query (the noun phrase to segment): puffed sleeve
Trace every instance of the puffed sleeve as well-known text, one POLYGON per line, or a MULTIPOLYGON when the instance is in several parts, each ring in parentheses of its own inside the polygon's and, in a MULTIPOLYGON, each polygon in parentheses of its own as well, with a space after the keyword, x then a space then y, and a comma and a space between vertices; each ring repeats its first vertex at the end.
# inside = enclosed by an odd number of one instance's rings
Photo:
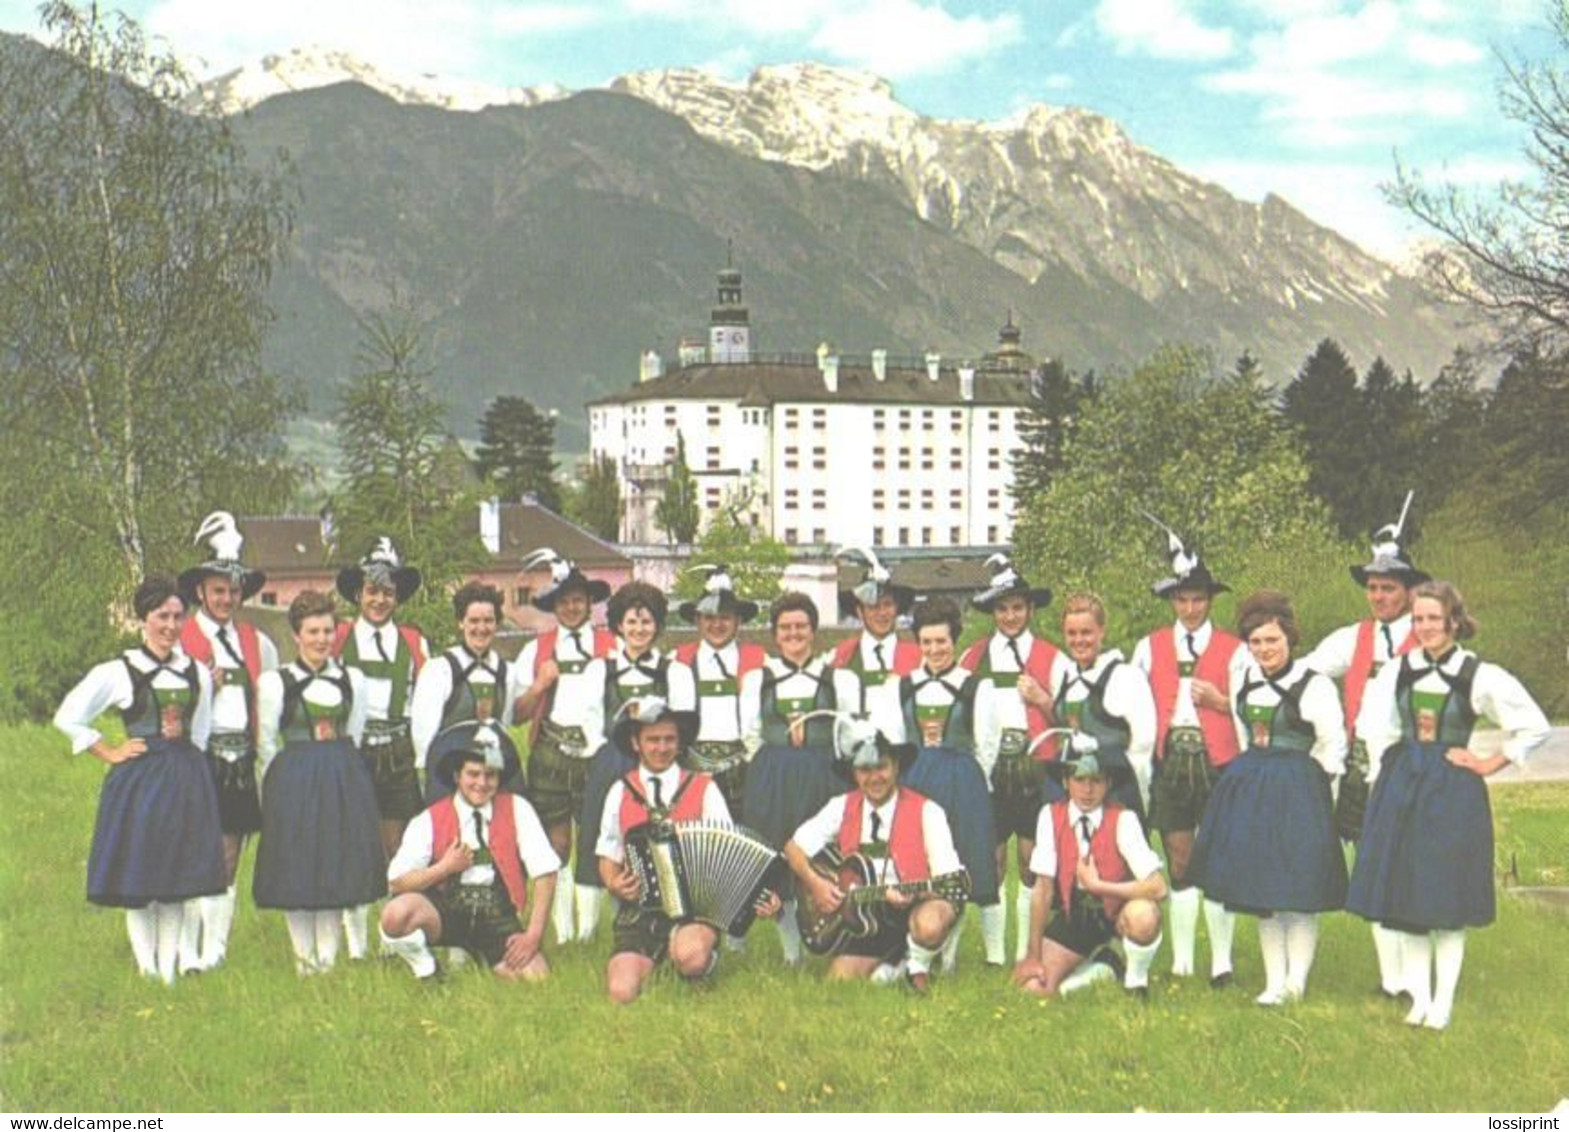
POLYGON ((71 740, 73 754, 80 754, 101 740, 102 734, 91 725, 110 706, 129 707, 132 697, 131 683, 122 660, 113 660, 96 666, 65 696, 53 718, 53 724, 71 740))
POLYGON ((619 864, 625 859, 621 841, 619 814, 625 792, 625 785, 619 779, 611 787, 606 796, 604 807, 602 811, 598 837, 595 850, 596 856, 605 858, 619 864))
POLYGON ((1355 649, 1360 623, 1354 623, 1331 632, 1301 661, 1305 666, 1325 676, 1333 679, 1342 677, 1348 671, 1355 649))
POLYGON ((586 749, 591 754, 598 751, 606 739, 605 697, 603 691, 607 682, 607 661, 602 657, 596 657, 587 664, 581 677, 585 691, 581 698, 581 726, 585 739, 586 749))
POLYGON ((554 850, 535 810, 525 799, 517 795, 505 794, 497 796, 510 799, 514 812, 514 822, 517 833, 517 842, 520 859, 528 876, 534 879, 557 872, 561 869, 562 862, 554 850))
POLYGON ((262 674, 257 683, 258 741, 258 755, 257 778, 259 784, 264 782, 268 766, 281 750, 280 729, 283 706, 284 688, 281 674, 277 669, 262 674))
POLYGON ((1140 670, 1129 664, 1118 665, 1113 675, 1112 686, 1108 688, 1107 709, 1127 721, 1130 731, 1127 759, 1137 779, 1141 797, 1147 811, 1150 800, 1149 793, 1153 770, 1153 759, 1156 729, 1156 714, 1153 694, 1147 676, 1140 670))
POLYGON ((429 867, 433 862, 434 836, 433 823, 430 811, 426 810, 412 819, 406 827, 400 844, 387 869, 387 878, 390 883, 410 872, 429 867))
POLYGON ((755 757, 762 744, 761 694, 766 665, 766 664, 746 673, 741 679, 739 693, 739 710, 742 727, 741 737, 748 761, 755 757))
POLYGON ((1499 666, 1484 662, 1478 666, 1472 687, 1472 707, 1475 712, 1496 722, 1506 733, 1502 753, 1516 766, 1523 765, 1531 752, 1546 742, 1550 731, 1548 721, 1541 709, 1518 679, 1499 666))
POLYGON ((366 679, 362 669, 350 666, 345 669, 349 684, 351 696, 350 712, 346 726, 349 738, 357 747, 362 743, 368 712, 366 679))
POLYGON ((196 671, 198 687, 197 703, 193 714, 191 728, 191 741, 199 749, 205 751, 211 734, 213 701, 214 691, 211 673, 206 665, 191 661, 196 671))
POLYGON ((409 708, 411 740, 414 748, 416 767, 425 769, 428 749, 439 729, 443 710, 451 691, 452 668, 445 658, 445 653, 432 658, 424 665, 416 681, 409 708))
POLYGON ((667 702, 672 710, 685 711, 695 711, 697 707, 696 682, 692 668, 673 659, 666 669, 668 692, 667 702))
POLYGON ((1305 681, 1300 700, 1300 707, 1303 718, 1314 727, 1315 739, 1310 754, 1331 777, 1338 777, 1344 770, 1347 751, 1347 740, 1344 718, 1338 693, 1330 678, 1311 671, 1305 681))
POLYGON ((1141 638, 1135 647, 1130 663, 1137 668, 1147 676, 1152 672, 1152 652, 1149 635, 1141 638))
POLYGON ((275 670, 280 667, 280 657, 276 646, 267 634, 258 630, 257 635, 261 669, 265 672, 275 670))

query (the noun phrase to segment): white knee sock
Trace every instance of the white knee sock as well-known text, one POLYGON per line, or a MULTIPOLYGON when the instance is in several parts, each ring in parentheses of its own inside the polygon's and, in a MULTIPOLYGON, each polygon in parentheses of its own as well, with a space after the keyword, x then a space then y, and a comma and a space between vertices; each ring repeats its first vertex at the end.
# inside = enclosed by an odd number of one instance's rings
POLYGON ((425 978, 435 974, 437 968, 435 958, 429 948, 424 930, 418 929, 410 933, 402 936, 392 936, 382 932, 383 943, 391 952, 404 960, 417 978, 425 978))
POLYGON ((342 924, 348 955, 351 960, 362 960, 367 957, 369 948, 369 926, 368 917, 370 905, 355 906, 342 911, 342 924))
POLYGON ((1402 948, 1407 934, 1389 929, 1377 924, 1372 924, 1371 932, 1378 963, 1381 990, 1392 996, 1403 992, 1405 975, 1402 948))
POLYGON ((1402 966, 1404 971, 1403 988, 1412 998, 1413 1005, 1405 1020, 1409 1025, 1419 1025, 1424 1021, 1432 1004, 1432 991, 1431 964, 1433 949, 1431 937, 1426 933, 1401 933, 1402 966))
POLYGON ((177 974, 180 943, 184 920, 184 903, 158 903, 150 906, 157 909, 157 975, 165 984, 173 984, 177 974))
POLYGON ((1435 974, 1433 999, 1423 1023, 1431 1028, 1441 1029, 1447 1026, 1452 1012, 1456 992, 1463 964, 1466 932, 1462 929, 1434 932, 1433 941, 1435 974))
POLYGON ((960 940, 963 930, 964 922, 962 916, 955 924, 940 949, 942 970, 944 974, 950 974, 955 971, 960 940))
POLYGON ((1216 977, 1231 973, 1233 969, 1232 949, 1236 919, 1236 914, 1227 910, 1223 904, 1217 901, 1205 899, 1203 903, 1204 918, 1209 939, 1211 954, 1211 976, 1216 977))
POLYGON ((226 956, 226 948, 235 913, 236 897, 236 887, 232 884, 225 893, 215 896, 202 898, 200 902, 200 913, 202 924, 202 945, 201 960, 203 968, 211 968, 220 965, 226 956))
MULTIPOLYGON (((909 973, 914 974, 925 973, 929 974, 933 962, 937 957, 941 949, 928 948, 918 943, 913 936, 907 936, 908 955, 906 966, 909 973)), ((953 934, 957 935, 957 928, 953 934)))
POLYGON ((986 963, 1000 965, 1005 962, 1005 948, 1006 906, 1000 902, 983 906, 979 909, 986 963))
POLYGON ((126 911, 127 932, 138 969, 143 976, 158 977, 157 958, 157 939, 158 919, 155 904, 140 908, 131 908, 126 911))
POLYGON ((1125 963, 1124 986, 1131 989, 1148 986, 1150 969, 1159 950, 1162 937, 1159 933, 1151 944, 1139 944, 1127 939, 1123 940, 1125 963))
POLYGON ((1172 933, 1172 974, 1176 976, 1188 976, 1193 975, 1198 915, 1203 894, 1196 888, 1188 887, 1171 891, 1169 899, 1169 922, 1172 933))
POLYGON ((1082 962, 1058 985, 1057 994, 1064 996, 1080 991, 1100 982, 1112 980, 1115 976, 1115 972, 1109 964, 1092 959, 1087 959, 1082 962))
POLYGON ((794 899, 784 902, 782 911, 776 922, 783 958, 786 963, 793 966, 800 962, 802 953, 802 940, 797 919, 797 905, 794 899))
POLYGON ((600 887, 583 885, 575 887, 575 907, 577 919, 577 938, 581 941, 591 940, 596 933, 605 891, 600 887))
POLYGON ((1021 883, 1015 897, 1015 914, 1016 926, 1015 949, 1015 961, 1021 961, 1026 957, 1030 944, 1030 922, 1032 887, 1026 887, 1021 883))
POLYGON ((558 870, 552 908, 552 921, 558 945, 573 941, 575 937, 573 921, 575 898, 575 884, 566 869, 558 870))
POLYGON ((1265 990, 1254 1000, 1262 1005, 1277 1005, 1284 1001, 1286 996, 1288 965, 1286 928, 1279 915, 1259 918, 1258 932, 1266 978, 1265 990))
POLYGON ((207 898, 193 898, 183 902, 182 928, 179 946, 179 970, 181 974, 203 971, 201 938, 203 927, 202 906, 207 898))
POLYGON ((299 975, 315 974, 315 950, 316 944, 315 921, 316 912, 307 910, 290 910, 285 912, 285 919, 296 961, 296 970, 299 975))
POLYGON ((1284 920, 1286 933, 1287 970, 1287 993, 1299 998, 1305 996, 1308 977, 1314 961, 1318 937, 1319 919, 1315 913, 1280 913, 1278 918, 1284 920))
POLYGON ((320 910, 315 913, 315 961, 318 971, 326 972, 334 967, 339 948, 339 934, 345 910, 320 910))

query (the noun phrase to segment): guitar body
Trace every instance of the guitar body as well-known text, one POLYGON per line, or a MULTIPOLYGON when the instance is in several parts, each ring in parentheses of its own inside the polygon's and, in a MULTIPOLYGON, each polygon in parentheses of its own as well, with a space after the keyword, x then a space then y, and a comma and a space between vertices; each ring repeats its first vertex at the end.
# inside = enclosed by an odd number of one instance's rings
POLYGON ((836 845, 831 845, 811 860, 814 871, 837 885, 846 898, 834 912, 824 915, 818 912, 805 885, 799 885, 797 895, 797 920, 804 945, 813 955, 833 955, 849 941, 871 937, 878 929, 877 908, 882 901, 866 901, 853 897, 857 889, 877 888, 875 866, 871 860, 859 853, 843 859, 836 845))

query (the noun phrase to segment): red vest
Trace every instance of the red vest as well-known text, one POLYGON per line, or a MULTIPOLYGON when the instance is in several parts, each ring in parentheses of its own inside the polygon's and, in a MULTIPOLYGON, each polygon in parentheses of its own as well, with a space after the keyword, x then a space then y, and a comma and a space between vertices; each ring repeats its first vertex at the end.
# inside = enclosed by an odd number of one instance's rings
MULTIPOLYGON (((894 650, 890 670, 895 676, 902 677, 912 673, 923 663, 919 647, 915 642, 895 638, 894 650)), ((836 668, 847 668, 852 666, 852 661, 860 647, 861 635, 857 634, 843 641, 835 648, 831 665, 836 668)))
MULTIPOLYGON (((259 722, 256 697, 259 678, 261 674, 261 654, 258 631, 255 626, 248 623, 231 620, 230 624, 236 629, 239 637, 241 659, 249 677, 249 714, 253 735, 257 733, 259 722)), ((202 630, 195 617, 187 618, 182 628, 180 642, 182 650, 194 660, 207 666, 210 671, 216 668, 213 643, 202 630)))
MULTIPOLYGON (((1367 683, 1372 674, 1376 623, 1372 618, 1359 623, 1357 640, 1351 661, 1344 679, 1344 689, 1347 727, 1351 740, 1355 741, 1355 727, 1367 683)), ((1416 647, 1417 641, 1413 629, 1396 649, 1396 656, 1403 656, 1416 647)))
MULTIPOLYGON (((493 863, 516 910, 521 914, 525 908, 527 897, 526 876, 522 866, 518 849, 515 815, 510 793, 498 790, 492 802, 492 817, 488 823, 487 838, 493 863)), ((453 843, 460 839, 457 810, 452 796, 448 796, 430 807, 433 831, 432 862, 438 861, 453 843)))
MULTIPOLYGON (((559 628, 552 628, 540 634, 536 639, 532 679, 537 681, 543 665, 547 660, 554 658, 559 635, 559 628)), ((595 659, 607 657, 616 649, 616 637, 609 630, 593 625, 591 651, 595 659)), ((530 718, 530 739, 531 745, 537 738, 539 723, 546 718, 553 702, 555 688, 554 684, 534 705, 530 718)))
MULTIPOLYGON (((1064 799, 1051 804, 1057 860, 1056 884, 1061 908, 1066 913, 1070 911, 1076 884, 1076 872, 1079 855, 1076 827, 1078 813, 1069 800, 1064 799), (1070 809, 1075 811, 1070 819, 1070 809)), ((1130 873, 1116 845, 1116 828, 1123 810, 1119 806, 1106 802, 1101 823, 1090 839, 1090 855, 1102 880, 1119 883, 1130 879, 1130 873)), ((1114 921, 1125 902, 1122 898, 1101 897, 1108 918, 1114 921)))
MULTIPOLYGON (((750 672, 762 667, 768 657, 764 647, 754 643, 741 641, 737 642, 738 654, 738 662, 735 677, 739 684, 740 679, 750 672)), ((675 651, 674 656, 677 661, 695 670, 696 660, 701 641, 690 641, 682 644, 675 651)))
MULTIPOLYGON (((925 881, 931 876, 924 843, 923 814, 927 800, 923 795, 902 786, 898 788, 898 800, 891 829, 888 836, 889 853, 898 872, 900 881, 925 881)), ((861 849, 862 805, 865 795, 860 789, 845 794, 845 808, 839 835, 839 848, 842 856, 847 857, 861 849)))
MULTIPOLYGON (((1154 695, 1157 720, 1155 756, 1158 761, 1163 755, 1165 741, 1175 709, 1180 682, 1174 627, 1169 625, 1149 634, 1151 662, 1150 681, 1154 695)), ((1200 706, 1197 715, 1211 765, 1218 767, 1226 765, 1241 753, 1230 713, 1200 706)), ((1215 684, 1221 692, 1229 696, 1229 666, 1236 649, 1242 645, 1240 639, 1217 628, 1212 628, 1210 641, 1194 666, 1193 677, 1215 684)))
MULTIPOLYGON (((1025 660, 1023 671, 1034 679, 1049 695, 1051 690, 1051 671, 1059 651, 1053 645, 1037 636, 1033 636, 1030 651, 1025 660)), ((1050 706, 1043 708, 1026 702, 1025 709, 1028 737, 1032 741, 1053 725, 1050 706)), ((979 671, 993 637, 989 636, 977 642, 964 654, 960 666, 973 673, 979 671)), ((1057 737, 1053 736, 1034 749, 1034 757, 1039 761, 1049 761, 1056 758, 1059 752, 1057 737)))
MULTIPOLYGON (((675 804, 666 819, 673 822, 695 821, 702 817, 704 796, 712 781, 709 776, 682 769, 679 775, 675 804)), ((623 794, 619 812, 620 829, 622 834, 650 820, 648 807, 639 797, 643 790, 637 771, 627 772, 622 781, 623 794)))
MULTIPOLYGON (((419 631, 409 626, 397 625, 397 629, 412 656, 413 674, 417 677, 426 659, 422 649, 423 642, 419 631)), ((335 627, 332 654, 335 659, 340 659, 355 624, 355 620, 339 621, 335 627)))

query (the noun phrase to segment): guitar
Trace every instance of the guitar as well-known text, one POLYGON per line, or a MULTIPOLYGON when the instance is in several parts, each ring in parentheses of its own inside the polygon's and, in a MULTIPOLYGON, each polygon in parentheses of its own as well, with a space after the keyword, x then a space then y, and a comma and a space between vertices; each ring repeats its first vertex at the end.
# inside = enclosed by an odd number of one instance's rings
POLYGON ((961 871, 926 880, 883 884, 877 883, 876 861, 859 852, 843 858, 836 844, 831 844, 811 860, 813 871, 836 885, 845 896, 838 908, 825 915, 818 911, 805 884, 798 882, 797 920, 804 945, 814 955, 835 955, 848 941, 867 938, 875 934, 879 926, 878 910, 892 893, 910 895, 934 894, 954 902, 961 902, 969 895, 969 873, 961 871))

